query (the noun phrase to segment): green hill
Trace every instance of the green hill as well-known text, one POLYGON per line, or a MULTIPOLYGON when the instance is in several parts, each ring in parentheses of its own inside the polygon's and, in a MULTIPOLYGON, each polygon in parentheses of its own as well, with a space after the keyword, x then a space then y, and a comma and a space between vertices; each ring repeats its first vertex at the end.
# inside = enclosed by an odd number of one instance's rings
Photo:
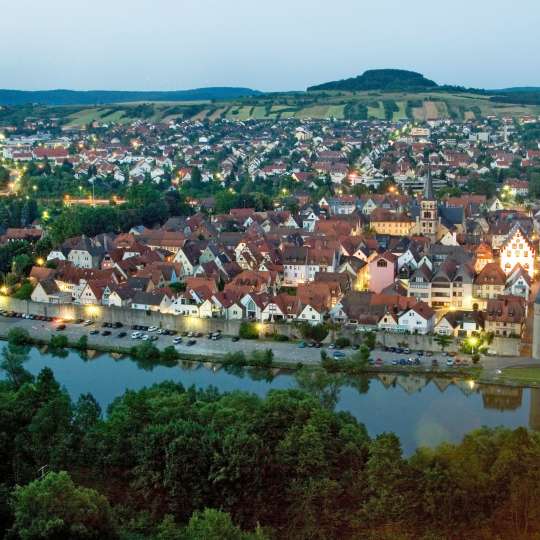
POLYGON ((328 82, 314 86, 308 88, 308 91, 324 90, 365 91, 375 90, 382 91, 401 91, 422 90, 435 88, 439 85, 433 81, 426 78, 421 74, 417 72, 397 69, 378 69, 365 71, 362 75, 344 80, 328 82))
POLYGON ((0 105, 21 105, 30 104, 53 105, 94 105, 127 102, 140 102, 144 101, 163 102, 180 102, 184 101, 233 99, 245 96, 252 96, 261 94, 261 92, 247 88, 225 87, 209 87, 188 90, 170 91, 108 91, 104 90, 86 91, 60 90, 29 91, 15 90, 0 90, 0 105))

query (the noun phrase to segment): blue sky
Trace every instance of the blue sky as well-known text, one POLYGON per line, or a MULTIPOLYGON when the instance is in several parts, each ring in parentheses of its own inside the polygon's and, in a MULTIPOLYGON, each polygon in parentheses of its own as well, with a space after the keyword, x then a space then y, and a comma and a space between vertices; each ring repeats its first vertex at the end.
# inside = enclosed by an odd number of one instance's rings
POLYGON ((246 86, 263 90, 301 90, 312 84, 356 75, 370 68, 393 67, 417 70, 440 83, 493 88, 509 86, 540 85, 540 0, 455 0, 451 2, 419 0, 270 0, 47 0, 0 0, 2 31, 0 35, 0 88, 45 89, 49 88, 170 90, 208 86, 246 86))

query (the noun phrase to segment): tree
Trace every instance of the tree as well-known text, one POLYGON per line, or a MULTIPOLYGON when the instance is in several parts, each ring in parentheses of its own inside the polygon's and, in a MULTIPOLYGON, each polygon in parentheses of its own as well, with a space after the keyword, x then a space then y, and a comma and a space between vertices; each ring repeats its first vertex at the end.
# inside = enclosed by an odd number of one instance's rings
POLYGON ((74 347, 80 350, 85 351, 88 349, 88 338, 86 335, 82 335, 75 344, 74 347))
POLYGON ((18 346, 22 346, 26 345, 30 343, 30 338, 29 334, 27 330, 23 328, 16 327, 11 329, 10 329, 7 335, 7 340, 9 344, 18 346))
POLYGON ((34 289, 34 285, 30 281, 26 280, 16 291, 12 296, 17 299, 24 300, 31 300, 31 295, 34 289))
POLYGON ((303 338, 321 342, 328 336, 329 330, 327 326, 323 324, 310 325, 309 323, 303 323, 300 327, 300 331, 303 338))
POLYGON ((261 532, 252 534, 242 532, 241 529, 234 525, 229 514, 216 510, 207 508, 203 511, 194 513, 184 531, 183 538, 186 540, 247 540, 259 538, 263 540, 264 536, 261 532))
POLYGON ((3 348, 1 356, 2 360, 0 364, 0 369, 5 372, 8 379, 12 385, 18 388, 26 382, 32 381, 33 376, 23 367, 28 358, 28 351, 23 346, 8 342, 8 345, 3 348))
POLYGON ((364 368, 369 365, 370 351, 368 347, 364 345, 362 345, 357 352, 352 355, 352 360, 357 367, 364 368))
POLYGON ((452 340, 451 336, 446 335, 442 334, 437 334, 434 338, 434 340, 440 347, 442 351, 444 351, 452 341, 452 340))
POLYGON ((363 342, 370 351, 374 350, 376 343, 376 336, 374 332, 366 332, 363 337, 363 342))
POLYGON ((51 472, 42 479, 36 480, 25 486, 16 488, 13 496, 14 524, 12 530, 22 540, 55 540, 63 538, 73 540, 111 540, 117 538, 116 530, 109 504, 106 498, 92 490, 75 485, 67 472, 51 472))

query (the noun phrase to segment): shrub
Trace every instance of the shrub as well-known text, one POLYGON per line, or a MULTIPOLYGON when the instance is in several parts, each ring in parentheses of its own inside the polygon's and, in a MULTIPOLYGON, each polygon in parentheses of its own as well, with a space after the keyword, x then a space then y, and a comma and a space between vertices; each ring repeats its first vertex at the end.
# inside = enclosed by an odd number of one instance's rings
POLYGON ((68 344, 68 340, 66 336, 62 335, 55 335, 50 338, 49 346, 53 349, 62 349, 66 348, 68 344))
POLYGON ((239 337, 243 339, 259 339, 259 333, 255 323, 242 322, 240 326, 239 333, 239 337))
POLYGON ((311 325, 307 323, 302 323, 300 327, 300 331, 303 338, 313 340, 318 342, 322 342, 327 336, 329 331, 327 327, 323 324, 311 325))
POLYGON ((273 334, 272 338, 273 338, 274 341, 279 342, 285 342, 289 341, 289 337, 287 335, 281 334, 273 334))
POLYGON ((247 366, 247 361, 245 355, 242 351, 237 351, 239 352, 229 353, 224 357, 223 362, 224 365, 239 367, 247 366))
POLYGON ((14 298, 22 300, 29 300, 34 289, 34 286, 29 281, 25 281, 13 295, 14 298))
POLYGON ((339 347, 347 347, 351 345, 351 342, 349 338, 343 337, 339 337, 338 339, 337 337, 335 344, 339 347))
POLYGON ((160 359, 166 362, 172 362, 178 360, 180 357, 180 355, 174 346, 167 346, 160 354, 160 359))
POLYGON ((88 339, 86 335, 82 335, 76 343, 74 348, 81 350, 87 350, 88 348, 88 339))
POLYGON ((144 342, 139 345, 133 346, 130 350, 130 354, 133 358, 144 361, 145 360, 158 360, 160 357, 160 352, 152 343, 148 342, 144 342))
POLYGON ((267 368, 272 366, 273 362, 273 352, 271 349, 267 349, 263 351, 253 351, 250 356, 249 364, 258 367, 263 367, 267 368))
POLYGON ((22 328, 15 328, 10 329, 7 335, 8 344, 20 346, 25 345, 30 343, 30 337, 28 331, 22 328))
POLYGON ((363 338, 364 344, 369 348, 367 349, 372 350, 375 348, 376 342, 376 336, 374 332, 367 332, 368 333, 365 333, 363 338))

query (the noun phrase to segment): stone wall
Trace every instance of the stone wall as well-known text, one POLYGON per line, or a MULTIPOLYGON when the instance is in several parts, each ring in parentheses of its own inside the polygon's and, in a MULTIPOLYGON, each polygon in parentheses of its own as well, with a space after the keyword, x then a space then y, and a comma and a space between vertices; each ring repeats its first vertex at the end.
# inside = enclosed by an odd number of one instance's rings
MULTIPOLYGON (((160 328, 173 329, 180 332, 187 331, 195 331, 206 333, 220 330, 226 335, 238 335, 241 321, 235 320, 213 319, 203 319, 196 317, 165 314, 154 312, 132 309, 104 306, 65 304, 52 304, 21 300, 8 297, 0 296, 0 309, 10 310, 22 313, 27 313, 35 315, 43 315, 68 319, 88 319, 101 322, 120 323, 127 327, 134 325, 156 326, 160 328)), ((298 330, 293 324, 257 323, 261 334, 270 333, 276 333, 294 337, 298 335, 298 330)))
MULTIPOLYGON (((17 312, 71 319, 89 319, 101 322, 119 322, 128 327, 135 325, 155 326, 178 331, 195 331, 206 333, 220 330, 226 335, 238 335, 241 321, 235 320, 213 319, 202 319, 195 317, 165 314, 140 310, 102 306, 88 306, 69 304, 49 304, 15 299, 10 297, 0 296, 0 309, 12 310, 17 312)), ((439 351, 440 349, 433 336, 398 334, 377 331, 377 342, 383 345, 395 347, 405 342, 410 349, 414 350, 439 351)), ((489 351, 502 356, 520 356, 520 339, 495 337, 489 351)), ((274 333, 286 335, 290 337, 298 337, 299 333, 294 324, 278 323, 257 323, 261 336, 267 333, 274 333)), ((335 332, 334 335, 345 335, 358 344, 361 340, 361 334, 351 329, 344 328, 341 332, 335 332)), ((447 347, 447 351, 457 351, 460 346, 460 340, 456 339, 447 347)), ((330 341, 332 337, 332 332, 326 340, 330 341)))

